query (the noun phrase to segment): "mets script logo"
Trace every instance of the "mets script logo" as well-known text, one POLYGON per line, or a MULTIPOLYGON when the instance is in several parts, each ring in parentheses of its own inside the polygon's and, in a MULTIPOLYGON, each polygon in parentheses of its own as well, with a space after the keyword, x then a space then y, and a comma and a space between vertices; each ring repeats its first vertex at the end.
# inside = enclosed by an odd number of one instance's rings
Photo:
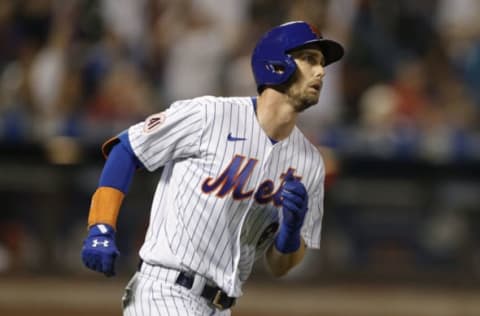
POLYGON ((293 176, 298 179, 302 178, 294 175, 295 169, 290 167, 285 173, 280 174, 281 185, 276 189, 273 181, 269 179, 262 182, 256 190, 254 189, 249 190, 245 189, 246 182, 250 177, 258 161, 258 160, 250 157, 247 161, 245 156, 236 155, 217 178, 208 177, 202 184, 202 191, 207 194, 216 193, 217 197, 222 198, 231 193, 234 199, 239 200, 247 199, 253 196, 259 204, 266 204, 272 202, 276 206, 281 206, 281 193, 286 176, 293 176))

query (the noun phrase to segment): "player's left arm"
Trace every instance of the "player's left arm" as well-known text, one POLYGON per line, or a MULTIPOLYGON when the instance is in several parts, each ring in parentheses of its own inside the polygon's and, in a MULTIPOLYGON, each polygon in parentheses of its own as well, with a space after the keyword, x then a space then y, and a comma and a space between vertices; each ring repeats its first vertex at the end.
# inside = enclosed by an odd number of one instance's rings
POLYGON ((278 233, 275 238, 274 242, 268 249, 266 253, 266 263, 273 275, 279 277, 284 275, 292 268, 301 262, 304 258, 306 246, 305 242, 301 236, 301 230, 304 222, 308 207, 308 194, 306 189, 302 182, 292 177, 286 180, 282 193, 282 209, 283 219, 278 233))
POLYGON ((284 276, 286 274, 295 266, 299 264, 303 260, 306 250, 306 246, 304 241, 301 237, 301 244, 298 249, 290 253, 284 253, 277 249, 275 245, 273 244, 269 247, 266 253, 266 261, 269 269, 273 276, 278 277, 284 276))

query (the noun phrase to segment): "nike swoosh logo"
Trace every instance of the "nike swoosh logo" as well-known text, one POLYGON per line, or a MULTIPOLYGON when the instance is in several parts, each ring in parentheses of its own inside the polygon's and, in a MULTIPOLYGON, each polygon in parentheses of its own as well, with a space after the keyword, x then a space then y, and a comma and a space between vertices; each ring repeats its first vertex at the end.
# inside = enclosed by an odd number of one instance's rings
POLYGON ((231 135, 233 134, 229 133, 227 137, 227 140, 230 141, 245 141, 246 139, 247 138, 235 137, 231 135))

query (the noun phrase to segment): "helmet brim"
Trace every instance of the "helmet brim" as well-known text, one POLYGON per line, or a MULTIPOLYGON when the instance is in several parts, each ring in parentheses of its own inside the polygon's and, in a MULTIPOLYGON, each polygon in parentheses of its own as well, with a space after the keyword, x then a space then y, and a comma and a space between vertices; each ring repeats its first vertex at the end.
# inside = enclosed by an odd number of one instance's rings
POLYGON ((343 46, 339 43, 335 41, 327 39, 317 39, 307 42, 300 46, 295 48, 288 51, 288 53, 299 50, 307 48, 312 48, 320 50, 324 56, 325 62, 325 66, 326 66, 339 60, 344 56, 344 50, 343 46))

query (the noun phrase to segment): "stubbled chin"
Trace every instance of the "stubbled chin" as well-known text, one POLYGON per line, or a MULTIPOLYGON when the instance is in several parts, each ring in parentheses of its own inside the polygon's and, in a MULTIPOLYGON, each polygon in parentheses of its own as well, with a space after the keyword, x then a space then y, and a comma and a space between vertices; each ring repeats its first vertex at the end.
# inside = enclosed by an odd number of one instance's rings
POLYGON ((297 112, 302 112, 309 108, 310 107, 316 105, 318 102, 318 97, 314 98, 305 98, 297 107, 297 112))
POLYGON ((294 101, 294 106, 297 113, 298 113, 302 112, 308 108, 318 103, 319 98, 320 94, 320 91, 313 89, 308 89, 304 91, 302 92, 304 93, 293 94, 289 94, 289 98, 294 101))
POLYGON ((318 92, 314 94, 310 94, 306 96, 305 97, 302 103, 303 103, 303 110, 304 110, 318 103, 319 99, 319 94, 318 92))

